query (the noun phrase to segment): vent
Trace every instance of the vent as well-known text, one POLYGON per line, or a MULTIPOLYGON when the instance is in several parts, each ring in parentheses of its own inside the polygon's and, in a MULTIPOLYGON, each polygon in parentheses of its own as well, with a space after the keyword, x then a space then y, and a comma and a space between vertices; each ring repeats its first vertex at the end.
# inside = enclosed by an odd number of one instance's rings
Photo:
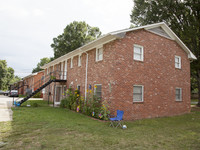
POLYGON ((160 34, 159 35, 172 39, 171 38, 161 27, 155 27, 157 28, 152 28, 147 30, 156 34, 160 34))

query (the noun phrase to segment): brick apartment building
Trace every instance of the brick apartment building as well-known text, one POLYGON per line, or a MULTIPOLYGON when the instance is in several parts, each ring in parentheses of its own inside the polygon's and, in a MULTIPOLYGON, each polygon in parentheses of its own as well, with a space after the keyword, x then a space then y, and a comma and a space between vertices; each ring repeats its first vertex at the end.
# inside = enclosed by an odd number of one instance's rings
POLYGON ((114 114, 118 108, 119 109, 124 111, 124 119, 129 120, 177 115, 190 112, 190 62, 196 58, 184 44, 164 22, 150 25, 112 32, 102 36, 96 40, 89 43, 65 55, 60 57, 49 63, 43 66, 45 76, 50 73, 56 71, 60 71, 66 81, 65 83, 52 83, 48 86, 45 89, 44 99, 49 99, 57 104, 58 104, 63 97, 63 93, 70 86, 73 88, 79 88, 82 96, 86 95, 89 88, 93 90, 95 85, 97 86, 96 93, 104 101, 108 102, 111 113, 114 114))
MULTIPOLYGON (((40 72, 29 74, 31 75, 26 76, 22 79, 23 80, 19 82, 19 87, 20 87, 18 91, 19 94, 23 95, 27 95, 27 94, 32 92, 38 89, 43 83, 42 84, 42 79, 44 75, 44 71, 40 71, 40 72)), ((43 97, 43 94, 41 94, 41 97, 43 97)))

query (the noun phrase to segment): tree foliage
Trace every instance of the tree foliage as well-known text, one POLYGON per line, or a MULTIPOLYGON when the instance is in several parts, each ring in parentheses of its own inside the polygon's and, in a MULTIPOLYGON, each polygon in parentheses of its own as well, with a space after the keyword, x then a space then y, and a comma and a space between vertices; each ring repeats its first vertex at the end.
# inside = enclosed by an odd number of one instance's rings
POLYGON ((0 89, 3 90, 6 82, 5 78, 6 80, 7 70, 7 62, 4 60, 0 60, 0 89))
POLYGON ((73 22, 66 26, 63 33, 55 38, 53 38, 53 42, 51 45, 54 51, 54 58, 57 58, 78 48, 91 41, 96 39, 97 38, 101 35, 101 33, 98 27, 92 27, 87 24, 83 21, 78 22, 76 21, 73 22))
POLYGON ((39 60, 41 61, 38 63, 36 68, 33 68, 32 73, 38 72, 42 70, 41 67, 50 62, 50 58, 45 57, 39 60))
POLYGON ((7 90, 10 84, 12 84, 20 80, 22 79, 16 76, 14 76, 14 69, 10 67, 7 67, 7 63, 6 60, 0 60, 0 89, 3 90, 7 90))
POLYGON ((134 5, 131 16, 131 22, 136 25, 143 25, 155 23, 160 22, 165 22, 179 37, 195 55, 198 59, 191 63, 191 67, 192 77, 197 79, 196 80, 198 85, 199 97, 199 106, 200 104, 200 50, 200 1, 198 0, 161 0, 163 1, 157 0, 134 0, 134 5))

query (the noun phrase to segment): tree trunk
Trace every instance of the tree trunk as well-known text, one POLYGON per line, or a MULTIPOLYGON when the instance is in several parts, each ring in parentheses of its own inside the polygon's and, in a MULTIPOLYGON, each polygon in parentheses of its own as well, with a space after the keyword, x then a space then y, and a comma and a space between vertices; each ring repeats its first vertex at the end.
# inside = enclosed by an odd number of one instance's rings
POLYGON ((200 107, 200 70, 198 68, 198 76, 197 74, 198 82, 198 102, 197 106, 200 107))

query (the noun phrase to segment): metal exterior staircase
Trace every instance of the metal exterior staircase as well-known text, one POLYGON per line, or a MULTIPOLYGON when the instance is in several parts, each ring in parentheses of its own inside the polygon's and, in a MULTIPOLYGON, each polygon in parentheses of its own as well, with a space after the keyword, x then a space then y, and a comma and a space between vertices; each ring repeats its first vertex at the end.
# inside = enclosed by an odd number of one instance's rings
POLYGON ((67 75, 60 71, 54 71, 56 72, 52 72, 46 76, 45 75, 45 80, 42 79, 36 82, 36 85, 40 87, 35 90, 35 91, 31 93, 20 101, 15 103, 16 106, 20 106, 21 104, 25 102, 30 98, 36 94, 44 88, 49 85, 53 82, 66 82, 66 78, 63 77, 67 75))
POLYGON ((53 81, 54 80, 49 80, 48 82, 43 85, 33 92, 19 102, 21 106, 22 102, 23 103, 36 94, 48 85, 52 83, 53 81))

